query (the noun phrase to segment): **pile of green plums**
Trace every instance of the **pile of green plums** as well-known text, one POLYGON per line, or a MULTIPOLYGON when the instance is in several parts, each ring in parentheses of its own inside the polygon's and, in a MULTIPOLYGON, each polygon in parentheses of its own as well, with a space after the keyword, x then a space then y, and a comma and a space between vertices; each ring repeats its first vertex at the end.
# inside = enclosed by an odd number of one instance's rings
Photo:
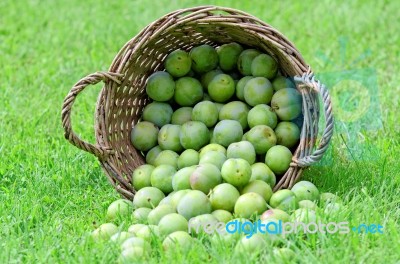
MULTIPOLYGON (((291 78, 283 76, 275 58, 259 50, 243 47, 237 43, 228 43, 215 48, 209 45, 196 46, 189 51, 179 49, 171 52, 164 60, 165 71, 157 71, 150 75, 146 83, 146 92, 151 102, 144 107, 140 121, 133 126, 131 140, 135 149, 143 153, 147 163, 136 168, 131 176, 133 188, 136 192, 133 201, 119 200, 110 205, 107 215, 109 222, 94 231, 93 236, 122 242, 122 259, 133 259, 149 257, 150 251, 149 239, 154 236, 162 239, 163 248, 168 251, 178 246, 183 250, 189 250, 198 232, 189 233, 188 226, 189 221, 200 223, 213 221, 226 223, 234 218, 253 219, 270 214, 269 208, 274 208, 273 215, 280 211, 289 213, 300 208, 314 208, 316 200, 320 200, 318 191, 312 183, 299 182, 292 190, 272 191, 278 179, 289 169, 294 151, 299 144, 302 121, 302 97, 291 78), (133 224, 126 233, 114 225, 121 220, 121 215, 132 215, 133 224)), ((330 202, 334 197, 326 197, 330 202)))

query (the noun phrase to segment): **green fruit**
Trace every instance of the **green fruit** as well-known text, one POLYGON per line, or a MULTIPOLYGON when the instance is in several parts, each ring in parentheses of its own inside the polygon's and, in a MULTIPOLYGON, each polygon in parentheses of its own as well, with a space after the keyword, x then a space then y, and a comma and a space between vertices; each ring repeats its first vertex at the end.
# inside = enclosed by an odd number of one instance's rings
POLYGON ((110 222, 114 222, 116 221, 124 218, 131 215, 133 210, 133 206, 131 201, 124 199, 118 199, 110 204, 107 210, 106 216, 106 220, 110 222))
POLYGON ((222 178, 227 182, 231 184, 236 187, 240 187, 244 186, 249 182, 251 175, 251 166, 246 160, 238 158, 231 158, 226 161, 223 165, 221 171, 222 178))
POLYGON ((171 106, 167 103, 157 102, 153 102, 145 106, 142 117, 144 121, 148 121, 153 123, 159 127, 161 127, 169 123, 170 123, 173 112, 173 110, 171 106))
POLYGON ((236 69, 239 56, 243 50, 242 46, 238 43, 232 42, 233 43, 225 44, 221 45, 217 50, 218 55, 219 59, 219 65, 221 69, 228 72, 233 70, 236 69))
POLYGON ((192 237, 186 232, 182 231, 177 231, 168 235, 164 240, 162 244, 163 248, 165 251, 176 250, 177 248, 184 253, 189 252, 192 247, 194 243, 194 241, 192 237))
POLYGON ((155 164, 155 161, 157 157, 162 151, 161 147, 159 146, 155 146, 147 152, 146 157, 146 163, 153 165, 155 164))
POLYGON ((274 130, 277 138, 277 144, 280 145, 286 146, 287 148, 291 148, 295 146, 299 143, 300 139, 300 130, 296 124, 291 122, 283 121, 284 122, 280 122, 274 130))
MULTIPOLYGON (((177 207, 180 201, 185 195, 191 191, 190 189, 184 189, 186 190, 180 190, 176 192, 176 193, 172 195, 170 205, 173 206, 174 209, 177 210, 177 207)), ((190 184, 189 187, 190 188, 190 184)))
POLYGON ((168 165, 173 166, 176 170, 177 166, 177 163, 179 156, 176 152, 169 150, 164 150, 160 152, 156 158, 153 164, 157 167, 161 165, 168 165))
POLYGON ((182 146, 186 149, 191 149, 198 150, 209 142, 209 131, 205 124, 201 122, 197 121, 190 121, 182 125, 181 129, 180 138, 180 142, 182 146))
POLYGON ((280 209, 270 209, 266 211, 260 216, 260 220, 263 221, 265 221, 269 219, 281 220, 283 222, 288 222, 290 219, 290 215, 286 212, 280 209))
POLYGON ((246 160, 250 165, 254 163, 256 159, 256 154, 255 150, 253 146, 250 142, 246 141, 243 141, 239 142, 230 144, 227 150, 227 158, 240 158, 246 160))
POLYGON ((138 150, 145 151, 149 150, 154 147, 157 143, 157 137, 159 130, 157 126, 150 122, 143 121, 138 123, 133 127, 131 134, 131 140, 134 147, 138 150))
POLYGON ((241 141, 241 140, 243 136, 243 130, 241 125, 238 121, 234 120, 220 120, 216 125, 214 129, 213 138, 213 142, 222 145, 222 146, 227 147, 232 143, 241 141))
POLYGON ((227 101, 232 97, 235 92, 235 83, 231 76, 226 74, 219 74, 212 79, 208 86, 208 92, 212 100, 216 102, 222 103, 227 101))
POLYGON ((133 173, 132 180, 132 184, 135 190, 139 190, 145 187, 151 186, 151 182, 150 180, 152 171, 153 171, 155 167, 151 165, 147 164, 145 164, 136 168, 133 173))
POLYGON ((298 200, 299 201, 306 200, 317 201, 318 203, 320 194, 316 186, 312 183, 308 181, 302 181, 298 182, 293 186, 291 190, 296 196, 298 200))
POLYGON ((273 96, 273 90, 272 85, 269 80, 263 77, 256 77, 254 78, 253 78, 247 82, 244 88, 244 98, 247 104, 252 105, 250 106, 255 106, 259 104, 266 104, 270 103, 273 96))
POLYGON ((292 82, 290 78, 287 78, 283 76, 278 76, 274 78, 272 82, 272 85, 275 92, 282 89, 289 88, 295 88, 295 84, 292 82))
MULTIPOLYGON (((142 238, 138 237, 132 237, 128 239, 124 241, 124 242, 121 246, 121 248, 123 251, 130 248, 138 247, 142 248, 146 251, 149 252, 151 251, 151 247, 149 242, 142 238)), ((146 227, 145 225, 144 229, 146 227)))
POLYGON ((151 237, 158 237, 159 235, 159 230, 158 226, 154 225, 149 225, 142 228, 138 231, 136 236, 139 238, 143 238, 145 240, 151 242, 149 241, 153 238, 151 237))
POLYGON ((248 106, 244 103, 240 101, 233 101, 224 105, 221 109, 219 113, 219 120, 234 120, 238 121, 241 125, 244 130, 248 127, 247 118, 247 117, 249 110, 248 106))
POLYGON ((245 76, 240 79, 236 85, 236 97, 242 101, 245 101, 244 94, 244 88, 248 81, 254 78, 253 76, 245 76))
POLYGON ((268 151, 265 158, 265 162, 268 167, 277 175, 282 175, 287 171, 290 166, 290 165, 292 158, 292 153, 287 147, 279 145, 278 145, 271 147, 268 151))
POLYGON ((268 246, 266 240, 263 235, 259 234, 255 234, 248 238, 246 237, 241 238, 237 244, 235 248, 235 253, 238 254, 244 254, 257 255, 268 246))
POLYGON ((196 190, 192 190, 183 196, 180 200, 178 204, 177 209, 178 213, 183 216, 187 219, 203 214, 208 214, 212 212, 212 209, 211 204, 208 198, 203 192, 196 190))
POLYGON ((177 125, 167 124, 162 127, 159 132, 158 137, 158 143, 160 147, 164 150, 171 150, 176 152, 180 152, 184 149, 183 148, 180 143, 180 139, 179 138, 181 126, 177 125))
POLYGON ((279 190, 273 194, 270 200, 270 203, 271 207, 280 209, 286 212, 289 212, 294 210, 298 208, 298 202, 297 198, 293 192, 289 190, 279 190))
POLYGON ((214 143, 213 143, 205 146, 201 149, 199 153, 199 157, 200 159, 207 153, 211 151, 215 151, 220 152, 225 155, 226 155, 226 151, 225 147, 222 146, 218 144, 214 143))
POLYGON ((258 77, 264 77, 270 79, 274 78, 277 72, 278 68, 278 63, 270 56, 266 54, 261 54, 254 58, 252 62, 251 67, 251 72, 253 76, 258 77))
POLYGON ((183 231, 187 232, 188 230, 188 221, 183 216, 176 213, 172 213, 162 217, 158 224, 160 235, 164 237, 167 236, 172 233, 178 231, 183 231))
POLYGON ((310 200, 303 200, 299 201, 299 208, 304 208, 313 210, 317 210, 318 207, 315 202, 314 202, 310 200))
POLYGON ((182 50, 178 49, 170 53, 167 57, 164 64, 165 65, 165 69, 174 77, 180 77, 184 76, 189 73, 190 69, 191 71, 191 66, 192 62, 190 57, 188 53, 182 50))
POLYGON ((212 127, 213 126, 217 123, 218 119, 218 110, 215 104, 209 101, 202 101, 195 105, 192 112, 192 117, 190 118, 194 121, 199 121, 203 123, 208 127, 212 127))
POLYGON ((249 182, 246 186, 244 186, 241 192, 241 194, 243 194, 253 192, 258 194, 263 197, 264 200, 268 203, 273 193, 271 188, 266 182, 259 180, 249 182))
POLYGON ((192 149, 188 149, 184 151, 183 151, 179 157, 177 162, 179 170, 185 167, 189 167, 194 165, 198 165, 199 163, 199 153, 196 151, 192 149))
POLYGON ((234 209, 235 215, 242 217, 249 218, 257 214, 260 214, 267 210, 267 206, 266 202, 262 196, 257 193, 251 192, 250 193, 246 193, 241 195, 236 202, 234 209))
POLYGON ((319 199, 319 201, 322 207, 326 206, 327 204, 334 203, 341 203, 341 198, 336 195, 332 193, 327 192, 325 193, 321 193, 319 199))
POLYGON ((134 235, 128 232, 122 231, 123 232, 119 232, 110 237, 110 241, 115 242, 113 243, 121 244, 129 238, 134 236, 134 235))
POLYGON ((288 121, 292 120, 296 118, 301 114, 302 110, 302 96, 296 89, 286 88, 277 91, 273 96, 271 101, 271 105, 272 109, 276 112, 277 116, 283 121, 288 121))
POLYGON ((196 166, 192 166, 190 167, 186 167, 181 169, 175 173, 172 179, 172 186, 175 191, 189 189, 191 188, 190 183, 190 177, 194 170, 195 170, 196 166))
POLYGON ((317 217, 315 211, 312 210, 307 208, 301 208, 297 209, 293 212, 292 217, 291 217, 293 222, 297 222, 306 223, 315 222, 317 221, 317 217))
POLYGON ((252 128, 248 133, 246 137, 247 141, 248 141, 253 144, 254 147, 257 154, 263 154, 267 152, 270 148, 276 145, 277 140, 274 132, 273 129, 265 125, 257 125, 252 128))
POLYGON ((210 71, 214 69, 218 66, 218 55, 215 49, 212 47, 208 45, 202 45, 192 49, 190 52, 190 56, 192 60, 192 68, 195 72, 200 73, 204 73, 210 71))
POLYGON ((158 71, 149 76, 148 81, 147 79, 146 91, 147 95, 152 99, 156 101, 160 101, 161 102, 170 100, 173 97, 175 88, 175 83, 172 77, 169 73, 161 71, 158 71))
POLYGON ((198 165, 191 175, 190 178, 190 185, 193 190, 198 190, 204 192, 202 193, 208 194, 210 190, 220 183, 222 182, 221 174, 219 170, 215 165, 207 163, 203 164, 198 165))
POLYGON ((161 200, 158 206, 162 205, 167 204, 169 205, 171 200, 172 195, 176 192, 174 191, 172 192, 170 192, 166 197, 161 200))
POLYGON ((189 233, 193 235, 197 235, 203 233, 207 233, 207 229, 211 229, 212 230, 214 228, 218 221, 212 214, 203 214, 198 216, 197 216, 190 219, 188 226, 189 226, 188 231, 189 233))
MULTIPOLYGON (((134 235, 136 235, 136 234, 139 230, 145 226, 147 225, 144 224, 135 224, 131 225, 128 229, 128 232, 134 235)), ((138 208, 141 209, 148 209, 150 213, 151 209, 147 208, 138 208)))
POLYGON ((176 86, 175 90, 174 99, 180 106, 192 106, 201 101, 203 97, 203 89, 200 82, 196 79, 191 77, 180 77, 176 82, 176 86))
POLYGON ((252 128, 258 125, 264 125, 268 126, 273 129, 277 126, 277 116, 276 114, 270 106, 263 104, 259 104, 261 105, 257 105, 251 109, 248 113, 247 120, 250 128, 252 128))
POLYGON ((136 208, 142 207, 153 208, 157 206, 161 200, 165 197, 164 193, 160 190, 154 187, 145 187, 136 192, 136 193, 134 197, 133 203, 136 208))
POLYGON ((191 119, 193 108, 191 107, 181 107, 174 111, 171 118, 171 124, 179 125, 183 125, 185 123, 189 121, 191 121, 191 119))
POLYGON ((151 175, 151 184, 152 186, 157 188, 166 194, 167 194, 173 191, 172 184, 172 178, 176 172, 176 168, 170 165, 160 165, 154 169, 151 175))
POLYGON ((219 210, 217 209, 225 210, 231 212, 233 211, 236 202, 240 195, 239 191, 232 185, 228 183, 223 183, 216 186, 215 187, 212 191, 210 195, 210 200, 212 207, 213 210, 219 210))
POLYGON ((208 91, 208 86, 209 84, 215 76, 216 76, 223 73, 220 69, 214 69, 216 70, 212 70, 206 73, 201 76, 201 83, 205 91, 208 91))
POLYGON ((272 188, 274 187, 276 183, 276 179, 275 175, 269 167, 264 163, 259 162, 252 165, 251 164, 251 168, 252 172, 250 181, 261 180, 265 182, 270 185, 271 189, 272 188))
POLYGON ((162 217, 163 217, 168 214, 175 213, 176 211, 173 207, 172 205, 166 204, 162 204, 164 205, 159 205, 150 212, 147 219, 149 224, 154 225, 158 225, 158 224, 162 217))
POLYGON ((134 210, 132 214, 132 220, 137 223, 146 223, 147 221, 148 214, 149 214, 151 210, 150 208, 142 207, 134 210))
POLYGON ((232 221, 233 216, 231 212, 225 210, 219 209, 218 209, 214 211, 213 210, 212 215, 218 220, 216 221, 225 223, 229 222, 231 219, 232 221))
POLYGON ((97 229, 93 231, 91 235, 94 240, 96 241, 103 240, 107 240, 119 231, 117 226, 115 224, 111 223, 106 223, 101 225, 97 228, 97 229))
POLYGON ((139 260, 146 260, 149 258, 149 254, 143 247, 139 247, 135 246, 136 247, 130 247, 122 251, 120 257, 119 255, 118 263, 129 263, 136 262, 139 260))
POLYGON ((251 75, 251 66, 254 59, 255 58, 259 55, 261 54, 258 50, 252 49, 247 49, 240 53, 238 60, 237 61, 237 67, 241 74, 247 76, 251 75))
POLYGON ((202 164, 212 164, 218 168, 219 170, 221 169, 223 164, 226 160, 227 158, 223 153, 216 151, 209 151, 203 155, 199 162, 200 166, 202 164))
POLYGON ((343 205, 340 203, 332 202, 334 203, 329 203, 325 205, 324 212, 325 214, 330 215, 337 213, 343 210, 343 205))

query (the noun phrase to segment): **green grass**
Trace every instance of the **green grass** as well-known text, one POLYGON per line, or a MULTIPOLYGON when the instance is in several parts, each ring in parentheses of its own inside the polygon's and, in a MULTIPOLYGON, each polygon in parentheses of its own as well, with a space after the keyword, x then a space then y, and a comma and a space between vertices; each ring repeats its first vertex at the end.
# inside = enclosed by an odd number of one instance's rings
MULTIPOLYGON (((353 1, 335 5, 330 1, 209 1, 150 1, 80 1, 6 1, 0 1, 0 239, 0 263, 114 263, 119 253, 118 248, 105 244, 95 244, 87 239, 87 233, 104 221, 105 208, 119 196, 108 183, 97 160, 92 156, 73 147, 64 139, 60 118, 62 100, 74 83, 82 77, 98 70, 106 70, 119 49, 145 26, 169 11, 179 8, 212 3, 237 8, 249 12, 274 26, 292 40, 316 73, 337 72, 356 69, 373 68, 376 72, 378 90, 370 94, 372 102, 378 100, 380 115, 367 115, 362 124, 381 122, 382 126, 369 131, 349 126, 335 134, 330 151, 319 165, 307 170, 305 178, 313 181, 321 190, 335 192, 346 200, 347 206, 340 214, 340 219, 355 225, 378 223, 384 225, 384 234, 315 235, 308 239, 292 238, 293 246, 302 263, 400 263, 400 236, 398 231, 400 218, 400 150, 400 128, 398 124, 400 82, 399 67, 400 47, 398 11, 400 7, 397 1, 353 1), (343 37, 348 39, 346 51, 342 50, 338 40, 343 37), (369 48, 371 54, 356 62, 351 63, 369 48)), ((189 256, 168 256, 156 251, 152 262, 202 262, 219 263, 256 261, 246 255, 232 256, 232 248, 214 247, 205 249, 199 245, 189 256)), ((94 86, 82 93, 74 107, 74 128, 84 138, 93 142, 93 113, 100 86, 94 86)), ((358 103, 348 88, 343 94, 332 94, 347 104, 335 106, 350 109, 358 103)), ((346 121, 337 116, 338 125, 346 121)))

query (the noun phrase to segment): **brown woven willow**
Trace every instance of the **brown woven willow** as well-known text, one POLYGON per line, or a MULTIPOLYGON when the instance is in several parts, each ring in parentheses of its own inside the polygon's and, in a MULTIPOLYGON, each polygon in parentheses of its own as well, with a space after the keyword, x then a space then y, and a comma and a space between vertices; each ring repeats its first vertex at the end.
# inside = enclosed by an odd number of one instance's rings
POLYGON ((294 153, 291 165, 287 173, 278 180, 275 190, 292 187, 301 176, 304 169, 320 160, 327 148, 333 132, 333 120, 330 96, 324 86, 314 78, 311 69, 305 62, 299 52, 289 40, 274 28, 255 17, 241 11, 229 8, 212 6, 203 6, 193 8, 178 10, 168 14, 147 26, 136 36, 125 44, 116 56, 107 72, 96 72, 85 77, 75 84, 66 97, 62 109, 62 122, 65 132, 65 136, 71 144, 96 156, 99 160, 109 180, 116 190, 128 199, 132 199, 135 193, 131 183, 134 169, 145 162, 141 152, 136 150, 131 143, 130 134, 133 126, 139 121, 143 107, 150 101, 145 92, 146 79, 151 73, 163 69, 163 61, 170 52, 178 48, 188 51, 192 48, 201 44, 208 44, 216 47, 228 42, 237 42, 245 46, 256 48, 269 54, 277 60, 284 76, 295 76, 297 88, 302 95, 304 121, 301 132, 301 139, 299 145, 294 153), (89 85, 104 81, 104 85, 98 98, 95 116, 95 126, 96 144, 89 143, 81 139, 73 132, 71 124, 71 113, 73 104, 78 94, 89 85), (325 119, 325 127, 320 140, 317 141, 319 116, 319 96, 322 100, 325 119))

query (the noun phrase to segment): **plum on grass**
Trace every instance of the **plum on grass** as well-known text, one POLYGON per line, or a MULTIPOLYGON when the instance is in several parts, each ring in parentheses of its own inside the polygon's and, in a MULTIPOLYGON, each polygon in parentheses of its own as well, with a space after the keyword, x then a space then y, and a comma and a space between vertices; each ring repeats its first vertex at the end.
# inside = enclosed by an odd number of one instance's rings
POLYGON ((296 118, 301 114, 302 110, 302 96, 296 89, 286 88, 277 91, 273 96, 271 102, 271 107, 276 113, 280 120, 284 121, 288 121, 292 120, 296 118))
POLYGON ((306 200, 314 201, 318 202, 320 196, 319 191, 316 186, 312 183, 308 181, 301 181, 297 183, 292 187, 291 191, 295 194, 299 201, 306 200))
POLYGON ((290 166, 290 165, 292 158, 292 153, 287 147, 279 145, 277 145, 272 147, 267 151, 267 153, 265 157, 265 162, 268 167, 277 175, 282 175, 287 171, 290 166))
POLYGON ((231 76, 226 74, 219 74, 212 79, 208 86, 208 91, 209 95, 213 101, 221 103, 228 101, 234 94, 235 92, 235 83, 231 76))
POLYGON ((133 173, 132 178, 132 186, 133 186, 135 190, 139 190, 142 188, 146 187, 151 186, 151 180, 150 182, 151 176, 151 172, 156 168, 152 165, 148 164, 143 164, 136 168, 133 173))
POLYGON ((190 56, 192 60, 192 68, 195 72, 200 73, 204 73, 210 71, 214 69, 218 66, 218 55, 215 49, 209 45, 205 44, 206 45, 201 45, 193 48, 190 52, 190 56))
POLYGON ((180 200, 178 204, 177 209, 178 213, 183 216, 187 219, 189 219, 198 215, 204 214, 208 214, 212 212, 212 207, 210 202, 208 198, 203 192, 196 190, 191 190, 191 191, 184 195, 180 200))
POLYGON ((162 246, 165 251, 169 251, 178 249, 180 251, 184 253, 189 252, 193 245, 194 241, 194 240, 187 232, 183 231, 177 231, 170 233, 163 241, 162 246))
POLYGON ((263 197, 264 200, 268 203, 273 193, 271 187, 266 182, 259 180, 249 182, 246 186, 244 186, 241 192, 241 194, 243 194, 253 192, 258 194, 263 197))
POLYGON ((237 65, 237 61, 240 55, 243 50, 242 46, 238 43, 232 42, 233 43, 224 44, 220 46, 217 50, 218 55, 219 59, 219 65, 222 70, 228 72, 233 70, 236 69, 237 65))
POLYGON ((260 214, 266 210, 267 210, 267 204, 263 197, 257 193, 251 192, 249 192, 241 195, 236 202, 234 209, 235 215, 238 216, 246 218, 250 218, 255 216, 256 215, 260 214))
POLYGON ((103 240, 107 240, 112 236, 117 233, 118 233, 118 228, 115 224, 111 223, 105 223, 101 225, 96 229, 92 232, 91 237, 96 241, 103 240))
POLYGON ((175 89, 175 83, 172 77, 169 73, 161 71, 157 71, 151 75, 150 76, 147 81, 146 88, 146 92, 150 98, 156 101, 160 101, 160 102, 169 100, 173 97, 175 89))
POLYGON ((232 220, 233 216, 231 212, 226 210, 219 209, 212 211, 212 215, 220 222, 226 223, 232 220))
POLYGON ((174 167, 170 165, 161 165, 157 167, 156 167, 151 174, 151 184, 152 186, 157 188, 163 192, 163 193, 167 194, 173 191, 172 184, 172 178, 176 171, 175 167, 174 167))
POLYGON ((253 78, 247 82, 244 88, 244 98, 247 104, 252 105, 250 106, 255 106, 259 104, 266 104, 270 103, 273 96, 273 90, 272 85, 269 80, 263 77, 256 77, 254 78, 253 78))
POLYGON ((180 77, 184 76, 190 72, 191 68, 192 61, 188 53, 182 50, 178 49, 170 53, 167 57, 164 64, 167 71, 169 73, 174 77, 180 77))
POLYGON ((186 149, 191 149, 198 150, 209 142, 209 137, 210 137, 208 129, 204 123, 197 121, 190 121, 182 125, 180 135, 180 142, 182 146, 186 149))
POLYGON ((213 141, 213 143, 219 144, 225 147, 227 147, 232 143, 236 142, 241 141, 241 140, 243 136, 243 130, 241 125, 238 121, 234 120, 220 120, 216 125, 214 129, 212 141, 213 141))
POLYGON ((181 125, 189 121, 191 121, 191 119, 193 108, 191 107, 181 107, 174 111, 171 117, 171 124, 180 125, 181 125))
POLYGON ((161 127, 165 125, 166 124, 170 123, 173 112, 173 110, 170 104, 161 102, 153 102, 147 105, 146 105, 143 111, 142 117, 144 121, 148 121, 153 123, 159 127, 161 127))
POLYGON ((290 219, 290 215, 286 212, 280 209, 270 209, 266 211, 260 216, 260 220, 263 221, 269 219, 271 219, 280 220, 284 222, 288 222, 290 219))
POLYGON ((237 67, 240 73, 245 76, 250 76, 251 74, 251 66, 254 59, 256 57, 262 53, 255 49, 247 49, 243 51, 242 51, 238 58, 237 63, 237 67))
POLYGON ((210 200, 212 207, 213 210, 219 210, 217 209, 225 210, 229 212, 232 212, 234 208, 236 202, 240 195, 239 191, 232 185, 228 183, 223 183, 214 187, 214 188, 210 194, 210 200))
POLYGON ((115 222, 124 218, 131 215, 133 209, 133 205, 131 201, 124 199, 118 199, 110 204, 107 210, 106 216, 106 220, 110 222, 115 222))
POLYGON ((261 104, 254 106, 248 113, 247 120, 249 127, 252 128, 258 125, 265 125, 271 127, 273 130, 277 125, 278 119, 276 114, 271 107, 265 104, 261 104))
POLYGON ((233 101, 224 105, 219 112, 219 120, 234 120, 238 121, 241 125, 243 129, 246 129, 248 126, 247 118, 249 110, 248 106, 244 103, 240 101, 233 101))
POLYGON ((131 140, 134 147, 138 150, 145 151, 149 150, 154 147, 157 143, 157 138, 159 130, 157 126, 150 122, 144 121, 137 123, 133 128, 131 134, 131 140))
POLYGON ((270 56, 266 54, 261 54, 259 55, 253 59, 251 66, 251 72, 253 76, 258 77, 264 77, 270 79, 274 78, 277 73, 278 67, 278 63, 270 56))
POLYGON ((202 164, 198 165, 192 173, 190 177, 190 185, 193 190, 199 190, 206 194, 208 194, 210 190, 220 183, 221 183, 222 179, 220 171, 215 165, 208 163, 204 163, 206 164, 202 164))
POLYGON ((298 208, 298 200, 296 196, 292 191, 284 189, 285 190, 280 190, 274 193, 273 194, 270 200, 270 203, 271 207, 275 208, 280 209, 286 212, 290 212, 298 208))
POLYGON ((181 215, 176 213, 170 213, 172 214, 168 214, 161 218, 158 225, 159 229, 160 235, 164 237, 167 236, 172 233, 178 231, 188 231, 188 222, 186 218, 181 215))
POLYGON ((249 182, 251 175, 251 166, 246 160, 238 158, 231 158, 231 159, 226 160, 221 169, 221 173, 222 177, 226 182, 231 184, 236 187, 240 187, 244 186, 249 182))
POLYGON ((174 207, 173 209, 173 206, 168 204, 161 204, 163 205, 159 205, 150 212, 147 219, 148 219, 148 223, 151 225, 158 225, 158 224, 162 217, 168 214, 177 212, 176 211, 174 207))
POLYGON ((165 124, 160 130, 158 134, 158 143, 160 147, 164 150, 169 150, 177 152, 181 152, 183 149, 182 145, 180 144, 180 140, 179 138, 181 126, 179 125, 165 124))
POLYGON ((136 208, 142 207, 153 208, 157 206, 161 200, 165 197, 164 193, 160 190, 154 187, 144 187, 137 192, 134 197, 133 203, 136 208))
POLYGON ((132 214, 132 219, 134 222, 139 224, 146 223, 147 221, 148 214, 150 213, 151 209, 146 207, 142 207, 134 210, 132 214))
POLYGON ((246 140, 253 144, 254 147, 257 154, 262 154, 266 153, 269 149, 276 145, 276 140, 277 142, 276 136, 273 130, 273 129, 268 126, 264 125, 259 125, 255 126, 247 132, 246 140))
POLYGON ((286 121, 281 121, 283 122, 278 123, 277 127, 274 129, 277 139, 277 144, 280 145, 286 146, 287 148, 291 148, 297 145, 300 139, 300 130, 298 126, 294 123, 286 121))
POLYGON ((200 82, 196 79, 191 77, 180 77, 176 82, 175 92, 174 96, 174 100, 181 106, 192 106, 202 100, 203 96, 203 89, 200 82))
POLYGON ((218 119, 218 111, 217 107, 213 102, 207 101, 203 101, 198 103, 194 106, 192 113, 191 120, 195 121, 199 121, 203 123, 208 127, 212 127, 213 126, 217 123, 218 119))

